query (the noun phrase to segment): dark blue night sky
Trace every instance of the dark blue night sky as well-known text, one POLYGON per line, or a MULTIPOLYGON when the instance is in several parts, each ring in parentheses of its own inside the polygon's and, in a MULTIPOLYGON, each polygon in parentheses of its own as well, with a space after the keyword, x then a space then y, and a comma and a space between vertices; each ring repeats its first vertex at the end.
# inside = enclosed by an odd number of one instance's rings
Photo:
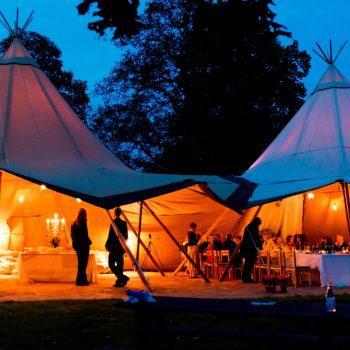
MULTIPOLYGON (((107 39, 100 39, 97 34, 86 29, 90 17, 77 15, 76 6, 80 0, 63 0, 59 1, 43 0, 1 0, 0 8, 13 23, 17 6, 21 10, 22 20, 31 10, 35 10, 35 16, 30 28, 48 36, 62 49, 65 68, 73 71, 77 77, 88 81, 90 89, 93 87, 94 83, 106 75, 121 54, 120 50, 107 39)), ((276 0, 276 5, 273 9, 277 14, 277 21, 287 27, 292 33, 294 38, 299 41, 301 48, 307 50, 312 57, 312 68, 308 77, 305 82, 309 91, 314 87, 325 69, 325 64, 311 52, 316 40, 323 46, 328 45, 329 38, 333 39, 336 48, 346 40, 350 38, 350 1, 346 0, 276 0)), ((337 66, 346 76, 350 77, 350 43, 339 58, 337 66)), ((5 37, 5 30, 1 28, 0 36, 5 37)))

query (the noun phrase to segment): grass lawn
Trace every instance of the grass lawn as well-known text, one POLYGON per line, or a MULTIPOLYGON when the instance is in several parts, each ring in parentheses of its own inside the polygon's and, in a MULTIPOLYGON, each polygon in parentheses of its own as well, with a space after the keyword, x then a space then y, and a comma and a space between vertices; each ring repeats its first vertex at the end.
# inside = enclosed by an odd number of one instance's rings
MULTIPOLYGON (((135 349, 137 345, 136 329, 132 312, 118 307, 115 300, 90 300, 88 301, 49 301, 27 302, 8 302, 0 303, 0 349, 109 349, 135 349)), ((253 329, 263 331, 274 331, 287 330, 300 331, 305 334, 317 329, 318 325, 314 324, 304 327, 287 321, 283 322, 266 319, 245 318, 228 320, 216 320, 212 315, 194 314, 184 317, 178 314, 169 316, 168 322, 173 325, 193 327, 203 326, 212 320, 215 326, 223 328, 241 328, 245 330, 253 329)), ((229 349, 227 348, 249 349, 252 344, 246 341, 242 342, 235 339, 185 336, 178 336, 174 341, 174 349, 229 349)), ((308 301, 315 300, 320 300, 320 297, 306 297, 296 298, 287 298, 287 299, 308 301)), ((350 301, 350 295, 338 296, 337 301, 350 301)), ((260 344, 259 349, 269 348, 269 344, 260 344)), ((349 333, 350 325, 344 325, 344 332, 349 333)), ((283 348, 289 348, 287 343, 283 348)))

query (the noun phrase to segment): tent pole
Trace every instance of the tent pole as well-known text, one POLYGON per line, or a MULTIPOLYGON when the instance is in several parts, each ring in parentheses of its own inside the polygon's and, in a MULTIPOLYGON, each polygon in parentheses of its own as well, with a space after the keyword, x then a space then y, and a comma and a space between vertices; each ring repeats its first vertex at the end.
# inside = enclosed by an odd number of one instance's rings
POLYGON ((149 206, 146 201, 144 201, 144 205, 147 210, 154 218, 163 229, 168 235, 178 248, 185 256, 190 263, 191 263, 193 267, 195 267, 198 272, 202 277, 206 283, 210 283, 210 281, 207 277, 201 270, 198 264, 192 259, 184 248, 176 239, 170 231, 165 225, 157 216, 154 212, 149 206))
POLYGON ((140 243, 141 234, 142 224, 142 219, 143 205, 143 201, 141 201, 139 205, 140 206, 139 217, 138 231, 137 236, 137 243, 136 258, 139 263, 139 259, 140 243))
POLYGON ((137 232, 124 212, 122 212, 122 216, 125 220, 136 237, 139 240, 140 244, 150 259, 161 275, 165 277, 165 275, 162 269, 154 258, 150 252, 147 248, 145 244, 138 235, 137 232))
MULTIPOLYGON (((229 208, 225 208, 221 214, 216 218, 207 230, 202 236, 199 242, 203 241, 203 237, 204 238, 208 235, 214 231, 220 222, 225 216, 229 210, 229 208)), ((174 272, 173 271, 173 276, 176 276, 178 272, 180 272, 184 266, 187 262, 187 259, 184 259, 178 266, 174 272)))
MULTIPOLYGON (((233 265, 233 263, 238 256, 243 239, 242 239, 235 249, 228 263, 227 264, 223 273, 219 280, 219 282, 223 282, 227 275, 231 266, 233 265)), ((256 218, 260 212, 262 207, 262 205, 260 205, 257 210, 252 220, 256 218)))
POLYGON ((216 218, 207 230, 202 236, 200 240, 201 241, 208 235, 212 233, 217 227, 222 220, 226 215, 230 209, 229 208, 225 208, 221 214, 216 218))
POLYGON ((348 187, 346 183, 342 180, 340 183, 342 188, 344 203, 345 212, 347 224, 348 233, 349 239, 350 237, 350 218, 349 197, 348 187))
POLYGON ((107 214, 111 222, 111 224, 115 233, 116 234, 118 239, 124 250, 129 257, 133 264, 138 274, 144 285, 148 291, 153 292, 152 289, 139 264, 133 255, 131 251, 127 245, 125 240, 123 236, 120 232, 115 223, 108 209, 106 209, 107 214))

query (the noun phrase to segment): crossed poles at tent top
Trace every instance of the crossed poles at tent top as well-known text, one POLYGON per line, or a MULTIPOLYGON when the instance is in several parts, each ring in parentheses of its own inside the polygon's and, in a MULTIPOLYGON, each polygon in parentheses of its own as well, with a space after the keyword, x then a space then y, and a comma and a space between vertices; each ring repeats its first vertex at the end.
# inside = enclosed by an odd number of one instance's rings
POLYGON ((338 58, 340 54, 346 45, 348 41, 345 41, 339 48, 337 52, 333 58, 333 51, 332 42, 333 41, 329 40, 329 53, 327 54, 322 48, 319 44, 320 43, 316 42, 316 45, 319 51, 319 52, 314 49, 311 50, 320 58, 325 62, 328 64, 334 64, 338 58))
POLYGON ((32 11, 21 27, 19 24, 19 10, 17 7, 16 14, 16 18, 15 23, 13 29, 1 10, 0 13, 0 24, 2 24, 4 28, 8 31, 12 38, 18 37, 21 33, 25 32, 28 27, 32 21, 33 17, 34 11, 32 11))

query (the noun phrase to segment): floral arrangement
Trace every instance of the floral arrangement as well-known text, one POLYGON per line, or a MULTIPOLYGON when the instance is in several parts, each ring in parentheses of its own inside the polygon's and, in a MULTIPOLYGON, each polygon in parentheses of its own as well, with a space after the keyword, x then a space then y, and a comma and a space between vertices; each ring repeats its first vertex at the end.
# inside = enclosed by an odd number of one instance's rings
POLYGON ((50 242, 52 247, 55 248, 59 247, 61 240, 58 236, 54 236, 51 240, 50 242))
POLYGON ((277 274, 269 274, 271 275, 266 275, 262 277, 262 281, 265 286, 267 292, 272 293, 276 293, 276 286, 280 286, 281 293, 286 293, 287 291, 287 287, 290 280, 290 275, 286 274, 281 274, 275 275, 277 274))
POLYGON ((277 285, 278 280, 276 275, 272 274, 268 274, 270 275, 265 275, 262 277, 262 281, 264 285, 277 285))

